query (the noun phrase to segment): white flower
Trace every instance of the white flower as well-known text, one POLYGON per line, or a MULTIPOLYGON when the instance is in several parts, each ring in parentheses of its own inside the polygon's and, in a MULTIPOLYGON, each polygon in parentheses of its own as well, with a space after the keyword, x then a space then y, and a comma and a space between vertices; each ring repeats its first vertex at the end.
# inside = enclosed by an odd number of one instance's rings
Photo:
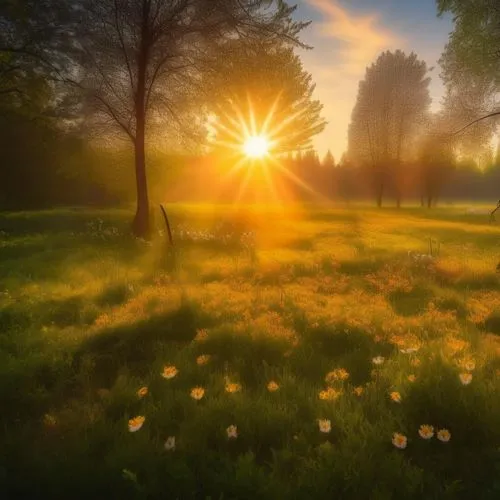
POLYGON ((383 356, 377 356, 372 359, 373 364, 378 365, 380 365, 384 363, 385 359, 383 356))
POLYGON ((169 450, 167 451, 173 450, 171 451, 175 450, 176 443, 175 442, 175 436, 172 436, 168 437, 164 444, 165 450, 169 450))

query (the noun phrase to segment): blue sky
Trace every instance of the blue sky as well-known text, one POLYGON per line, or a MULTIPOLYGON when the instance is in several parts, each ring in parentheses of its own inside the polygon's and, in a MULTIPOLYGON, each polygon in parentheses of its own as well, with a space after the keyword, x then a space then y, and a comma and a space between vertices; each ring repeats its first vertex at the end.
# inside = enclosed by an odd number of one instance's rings
POLYGON ((316 96, 324 105, 324 116, 329 123, 324 132, 315 138, 315 147, 322 156, 330 149, 338 160, 347 146, 347 129, 352 109, 355 103, 359 81, 364 78, 365 70, 383 51, 401 49, 407 53, 414 52, 430 66, 436 67, 431 74, 430 94, 433 100, 432 109, 437 110, 444 90, 439 76, 440 69, 437 62, 453 28, 452 18, 448 15, 438 19, 435 0, 296 0, 298 7, 295 18, 314 21, 302 34, 302 40, 315 48, 311 51, 299 51, 306 70, 311 73, 316 84, 316 96))

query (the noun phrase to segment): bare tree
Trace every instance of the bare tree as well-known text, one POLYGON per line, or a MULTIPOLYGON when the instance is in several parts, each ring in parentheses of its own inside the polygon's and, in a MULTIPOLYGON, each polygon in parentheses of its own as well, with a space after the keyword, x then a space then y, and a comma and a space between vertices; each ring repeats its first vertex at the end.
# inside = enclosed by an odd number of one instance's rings
POLYGON ((137 188, 137 208, 132 229, 137 236, 148 237, 150 233, 150 214, 146 172, 146 138, 153 125, 175 121, 182 124, 183 113, 195 96, 196 86, 219 41, 231 37, 275 39, 290 44, 299 44, 298 34, 308 23, 292 21, 291 16, 295 8, 288 6, 283 0, 81 0, 73 11, 80 21, 73 48, 80 65, 79 74, 71 79, 72 83, 85 91, 93 111, 118 128, 132 143, 135 153, 135 168, 137 188))

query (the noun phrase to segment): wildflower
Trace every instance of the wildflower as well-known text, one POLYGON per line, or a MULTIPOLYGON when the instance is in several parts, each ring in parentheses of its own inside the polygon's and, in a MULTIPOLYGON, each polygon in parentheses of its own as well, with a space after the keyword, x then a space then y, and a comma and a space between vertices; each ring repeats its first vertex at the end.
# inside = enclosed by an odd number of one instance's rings
POLYGON ((378 365, 380 365, 384 363, 385 359, 383 356, 377 356, 372 359, 373 364, 378 365))
POLYGON ((416 367, 420 366, 421 362, 419 358, 415 358, 410 361, 411 366, 416 367))
POLYGON ((145 387, 141 387, 137 392, 138 397, 141 398, 147 395, 148 393, 148 388, 144 386, 145 387))
POLYGON ((451 433, 446 429, 439 429, 437 433, 437 439, 443 442, 448 442, 451 438, 451 433))
POLYGON ((459 376, 460 379, 462 384, 465 385, 469 385, 472 380, 472 374, 470 373, 463 373, 459 374, 459 376))
POLYGON ((434 430, 433 426, 429 425, 421 425, 419 429, 419 434, 423 439, 427 439, 427 440, 432 438, 434 434, 434 430))
POLYGON ((176 367, 174 366, 165 366, 162 373, 162 376, 167 379, 170 379, 174 377, 178 374, 178 371, 176 367))
POLYGON ((419 351, 419 347, 409 347, 411 348, 401 349, 400 352, 406 354, 411 354, 419 351))
POLYGON ((143 425, 145 418, 144 416, 137 416, 137 417, 130 419, 128 423, 128 427, 130 432, 135 432, 139 430, 143 425))
POLYGON ((344 369, 342 368, 341 368, 333 370, 326 375, 325 380, 328 384, 336 380, 345 380, 349 377, 349 373, 344 369))
POLYGON ((198 400, 202 399, 204 395, 205 391, 202 387, 196 387, 192 389, 190 394, 193 399, 198 400))
POLYGON ((337 391, 331 387, 326 390, 321 391, 319 394, 319 398, 323 400, 327 400, 332 401, 337 399, 342 393, 342 391, 337 391))
POLYGON ((408 380, 411 382, 415 382, 416 378, 417 377, 413 374, 411 374, 408 376, 408 380))
POLYGON ((233 383, 227 382, 225 388, 226 392, 231 393, 233 393, 241 391, 241 385, 237 383, 233 383))
POLYGON ((362 394, 364 389, 362 389, 364 388, 360 386, 353 388, 353 392, 358 396, 362 396, 360 395, 362 394))
POLYGON ((396 391, 394 391, 390 393, 390 396, 391 400, 397 403, 400 403, 402 399, 400 393, 396 391))
POLYGON ((379 335, 375 335, 374 340, 376 343, 380 343, 382 341, 382 337, 379 335))
POLYGON ((279 389, 279 385, 274 381, 270 381, 267 386, 268 391, 273 392, 277 391, 279 389))
POLYGON ((199 329, 198 328, 197 333, 194 339, 196 341, 204 341, 208 339, 208 333, 206 329, 199 329))
POLYGON ((164 446, 165 450, 170 451, 171 451, 175 450, 176 442, 175 436, 169 436, 166 440, 164 446))
POLYGON ((392 440, 392 444, 396 447, 400 449, 405 449, 407 445, 407 437, 399 433, 394 433, 393 436, 392 440))
POLYGON ((284 354, 284 357, 288 358, 289 357, 290 357, 292 353, 292 349, 287 350, 284 354))
POLYGON ((230 425, 226 430, 228 438, 237 438, 238 435, 237 430, 237 426, 233 425, 230 425))
POLYGON ((325 433, 329 433, 331 430, 331 421, 327 419, 318 419, 319 428, 320 432, 325 433))
POLYGON ((196 361, 199 366, 201 366, 205 365, 210 361, 211 357, 210 355, 206 354, 205 354, 197 357, 196 361))

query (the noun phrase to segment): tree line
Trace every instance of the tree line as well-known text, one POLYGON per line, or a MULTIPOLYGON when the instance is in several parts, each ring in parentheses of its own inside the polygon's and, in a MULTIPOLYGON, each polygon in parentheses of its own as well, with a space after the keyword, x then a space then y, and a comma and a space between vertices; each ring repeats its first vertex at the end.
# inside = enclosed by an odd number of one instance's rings
POLYGON ((3 0, 0 13, 0 209, 38 208, 60 204, 110 204, 137 202, 133 226, 135 235, 148 237, 150 205, 163 198, 176 179, 215 156, 220 164, 237 162, 245 135, 263 130, 272 140, 273 152, 283 168, 272 175, 297 199, 353 199, 372 196, 379 207, 389 195, 399 207, 407 198, 425 198, 425 205, 433 206, 441 196, 496 197, 498 163, 490 144, 497 125, 496 117, 480 121, 457 135, 452 132, 496 109, 500 77, 498 61, 498 9, 488 0, 437 0, 438 14, 452 12, 456 23, 439 64, 446 91, 439 113, 430 112, 429 84, 432 71, 415 53, 384 52, 368 67, 359 87, 349 126, 347 152, 337 165, 331 155, 320 161, 312 148, 312 139, 325 128, 321 102, 314 98, 314 77, 304 69, 296 48, 309 49, 299 37, 309 23, 294 20, 295 6, 279 0, 3 0))

